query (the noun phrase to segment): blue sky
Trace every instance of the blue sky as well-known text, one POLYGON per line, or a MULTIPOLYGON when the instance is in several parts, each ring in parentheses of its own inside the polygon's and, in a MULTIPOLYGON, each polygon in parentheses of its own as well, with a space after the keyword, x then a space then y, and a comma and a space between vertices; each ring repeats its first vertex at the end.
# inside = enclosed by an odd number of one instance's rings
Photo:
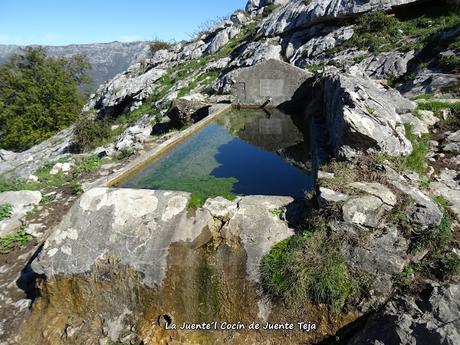
POLYGON ((189 38, 189 34, 194 33, 202 23, 231 13, 238 8, 244 8, 247 0, 108 0, 0 0, 0 44, 20 44, 63 45, 75 43, 90 43, 120 41, 149 40, 156 37, 166 40, 180 40, 189 38))

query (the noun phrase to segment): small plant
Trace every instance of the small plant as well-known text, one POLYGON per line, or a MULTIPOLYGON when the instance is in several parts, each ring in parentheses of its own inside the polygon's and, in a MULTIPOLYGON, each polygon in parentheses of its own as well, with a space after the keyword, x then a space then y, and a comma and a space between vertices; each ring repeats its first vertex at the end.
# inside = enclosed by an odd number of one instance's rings
POLYGON ((90 155, 81 160, 76 162, 76 165, 74 169, 74 173, 79 174, 85 173, 89 173, 95 170, 100 167, 103 163, 102 159, 96 155, 90 155))
POLYGON ((75 180, 71 181, 69 186, 72 194, 77 195, 84 191, 83 190, 81 185, 78 181, 75 180))
POLYGON ((410 265, 404 267, 403 271, 394 275, 394 280, 397 286, 398 286, 403 289, 408 288, 412 283, 414 278, 415 272, 414 268, 410 265))
POLYGON ((281 218, 281 217, 283 214, 284 213, 282 209, 280 208, 272 208, 274 209, 270 209, 269 211, 273 216, 277 218, 281 218))
POLYGON ((134 155, 135 151, 130 148, 125 147, 121 149, 118 154, 117 157, 118 160, 122 160, 130 157, 134 155))
POLYGON ((31 235, 27 234, 25 228, 21 228, 16 232, 12 234, 6 235, 2 237, 0 237, 0 253, 2 254, 6 254, 17 248, 21 247, 27 244, 33 238, 31 235))
POLYGON ((5 219, 11 217, 13 211, 13 207, 11 204, 7 203, 0 205, 0 221, 5 219))

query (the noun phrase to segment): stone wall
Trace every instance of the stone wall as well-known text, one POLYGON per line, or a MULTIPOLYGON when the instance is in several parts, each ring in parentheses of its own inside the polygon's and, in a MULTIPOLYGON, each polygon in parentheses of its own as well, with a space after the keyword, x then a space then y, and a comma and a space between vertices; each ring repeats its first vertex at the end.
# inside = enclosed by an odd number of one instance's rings
POLYGON ((263 62, 251 67, 238 70, 232 75, 233 82, 232 93, 236 98, 236 103, 242 105, 261 105, 271 99, 270 105, 275 107, 295 100, 300 97, 302 86, 311 75, 305 71, 282 61, 272 59, 263 62))

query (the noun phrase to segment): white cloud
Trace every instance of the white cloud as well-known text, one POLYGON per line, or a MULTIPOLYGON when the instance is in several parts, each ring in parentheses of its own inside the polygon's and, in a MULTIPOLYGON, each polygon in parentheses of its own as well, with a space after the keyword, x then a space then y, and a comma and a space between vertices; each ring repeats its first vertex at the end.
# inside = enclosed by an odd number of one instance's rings
POLYGON ((119 37, 119 41, 124 42, 141 41, 145 40, 144 39, 142 36, 138 35, 123 35, 119 37))

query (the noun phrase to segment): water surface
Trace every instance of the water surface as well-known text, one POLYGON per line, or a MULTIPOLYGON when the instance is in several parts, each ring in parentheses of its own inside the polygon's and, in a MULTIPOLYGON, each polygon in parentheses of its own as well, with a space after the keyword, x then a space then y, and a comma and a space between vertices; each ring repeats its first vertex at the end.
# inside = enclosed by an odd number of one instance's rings
POLYGON ((123 182, 119 187, 134 188, 174 190, 185 191, 208 197, 220 195, 228 197, 235 195, 276 195, 300 197, 313 186, 310 171, 310 152, 308 144, 307 127, 301 120, 276 110, 268 112, 256 110, 235 111, 225 114, 192 135, 184 141, 123 182))

